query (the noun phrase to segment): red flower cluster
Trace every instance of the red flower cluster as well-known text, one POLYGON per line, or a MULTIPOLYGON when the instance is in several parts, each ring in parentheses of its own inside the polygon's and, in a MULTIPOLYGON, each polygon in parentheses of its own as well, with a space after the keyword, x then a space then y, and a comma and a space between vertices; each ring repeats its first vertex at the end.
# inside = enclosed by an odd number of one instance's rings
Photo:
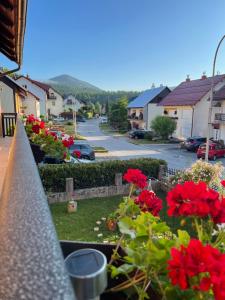
POLYGON ((32 130, 35 134, 39 134, 41 129, 44 129, 45 127, 45 123, 36 118, 35 117, 32 113, 31 115, 27 116, 26 124, 27 122, 27 124, 31 124, 32 126, 32 130))
POLYGON ((140 194, 135 200, 135 203, 140 207, 141 211, 145 212, 149 212, 154 216, 158 216, 160 211, 162 208, 162 200, 156 196, 156 194, 152 191, 147 190, 143 190, 140 194))
POLYGON ((168 212, 168 216, 191 216, 204 217, 211 216, 214 223, 225 223, 225 198, 220 199, 220 194, 216 191, 211 189, 203 182, 195 183, 191 181, 183 184, 179 184, 168 193, 167 198, 167 202, 169 207, 168 212))
POLYGON ((126 173, 124 174, 123 179, 128 182, 133 184, 137 187, 141 189, 145 188, 147 185, 147 177, 138 169, 128 169, 126 173))
POLYGON ((210 245, 205 246, 198 240, 192 239, 187 247, 181 246, 180 250, 175 248, 171 248, 171 258, 168 262, 169 277, 173 285, 177 285, 183 290, 191 288, 198 290, 204 291, 208 291, 212 289, 216 300, 225 300, 225 291, 224 287, 225 281, 225 254, 222 254, 218 249, 214 248, 210 245), (193 282, 192 278, 196 278, 194 279, 195 284, 190 284, 193 282))
POLYGON ((225 180, 221 180, 221 182, 220 182, 223 187, 225 187, 225 180))
POLYGON ((81 156, 81 152, 78 150, 74 150, 72 154, 73 156, 79 159, 81 156))
POLYGON ((72 136, 68 139, 66 139, 62 140, 62 144, 67 148, 74 144, 74 140, 72 136))

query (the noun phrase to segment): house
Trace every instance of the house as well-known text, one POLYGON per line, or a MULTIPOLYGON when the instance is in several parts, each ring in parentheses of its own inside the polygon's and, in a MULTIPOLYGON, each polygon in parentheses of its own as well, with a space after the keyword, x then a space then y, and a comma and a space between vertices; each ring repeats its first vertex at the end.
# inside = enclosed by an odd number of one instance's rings
MULTIPOLYGON (((206 136, 207 131, 208 127, 208 121, 209 101, 212 78, 206 76, 204 73, 201 78, 196 80, 192 80, 188 77, 185 81, 180 84, 158 104, 163 107, 163 114, 172 118, 176 120, 177 126, 174 136, 175 137, 183 139, 192 136, 206 136)), ((214 78, 214 88, 215 92, 221 89, 225 84, 225 75, 216 75, 214 78)), ((210 135, 213 136, 213 130, 210 135)))
POLYGON ((63 113, 63 99, 61 95, 54 89, 49 85, 32 79, 28 76, 21 76, 16 80, 24 87, 33 93, 33 94, 37 95, 40 100, 40 114, 46 116, 58 116, 62 111, 63 113))
POLYGON ((214 94, 212 108, 212 119, 211 117, 212 125, 212 134, 213 138, 217 140, 221 140, 225 141, 225 86, 215 93, 214 94))
POLYGON ((64 111, 77 111, 84 106, 83 102, 77 99, 76 98, 76 97, 71 94, 64 98, 64 111))
POLYGON ((33 114, 35 117, 39 118, 40 116, 40 99, 34 94, 29 91, 27 91, 26 95, 23 99, 22 97, 22 101, 20 109, 20 113, 27 115, 33 114))
POLYGON ((150 130, 151 126, 151 122, 157 115, 161 115, 163 110, 163 108, 157 105, 162 101, 162 99, 170 93, 170 89, 168 87, 164 86, 159 86, 161 87, 154 88, 154 87, 141 93, 140 95, 128 104, 128 118, 130 122, 131 126, 131 128, 140 128, 150 130))

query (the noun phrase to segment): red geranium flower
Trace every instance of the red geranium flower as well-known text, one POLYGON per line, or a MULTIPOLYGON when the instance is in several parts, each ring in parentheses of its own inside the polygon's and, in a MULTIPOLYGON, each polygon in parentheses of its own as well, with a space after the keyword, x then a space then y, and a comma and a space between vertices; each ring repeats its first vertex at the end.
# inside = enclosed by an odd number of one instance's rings
POLYGON ((225 299, 225 291, 224 287, 225 281, 225 254, 220 253, 218 249, 214 248, 210 245, 205 246, 198 240, 192 239, 187 247, 181 246, 180 249, 172 248, 171 251, 171 258, 168 262, 168 267, 170 280, 173 285, 177 285, 184 290, 188 288, 191 288, 204 291, 208 291, 211 287, 214 293, 215 299, 220 300, 225 299), (193 286, 191 286, 193 276, 195 278, 195 282, 193 286))
POLYGON ((222 220, 222 213, 225 209, 225 202, 220 200, 220 196, 219 193, 211 189, 203 182, 196 183, 192 182, 186 182, 183 184, 179 184, 168 193, 167 198, 167 202, 169 207, 168 212, 168 216, 193 216, 204 217, 209 216, 213 217, 215 221, 222 220))
POLYGON ((128 182, 133 184, 137 187, 141 189, 145 188, 147 185, 147 177, 138 169, 128 169, 126 173, 124 174, 123 179, 128 182))
POLYGON ((225 187, 225 180, 221 180, 221 182, 220 182, 223 187, 225 187))
POLYGON ((40 130, 40 126, 37 124, 36 124, 32 126, 32 130, 35 134, 39 134, 40 130))
POLYGON ((140 193, 140 195, 136 198, 135 202, 140 208, 143 212, 149 212, 154 216, 158 216, 159 213, 162 208, 162 200, 156 196, 156 194, 152 191, 145 190, 140 193))
POLYGON ((72 154, 73 156, 79 159, 81 156, 81 152, 78 150, 74 150, 72 154))

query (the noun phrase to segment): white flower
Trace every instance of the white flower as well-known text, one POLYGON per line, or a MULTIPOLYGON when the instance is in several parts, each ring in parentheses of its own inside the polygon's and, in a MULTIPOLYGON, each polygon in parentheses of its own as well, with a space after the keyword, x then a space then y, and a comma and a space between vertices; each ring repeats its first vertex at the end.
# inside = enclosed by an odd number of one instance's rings
POLYGON ((96 221, 96 224, 100 225, 101 223, 101 221, 96 221))
POLYGON ((104 235, 101 233, 96 236, 101 237, 104 235))
POLYGON ((110 242, 107 240, 103 240, 104 245, 105 244, 108 244, 110 242))
POLYGON ((99 227, 94 227, 94 231, 99 231, 99 227))
POLYGON ((101 218, 102 221, 106 221, 106 218, 104 217, 101 218))

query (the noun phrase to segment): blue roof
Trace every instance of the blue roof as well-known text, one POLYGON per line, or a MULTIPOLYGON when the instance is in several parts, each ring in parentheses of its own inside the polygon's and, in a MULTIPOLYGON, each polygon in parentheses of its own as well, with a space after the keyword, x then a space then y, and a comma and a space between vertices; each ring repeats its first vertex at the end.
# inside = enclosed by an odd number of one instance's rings
POLYGON ((128 108, 141 108, 148 104, 150 102, 159 94, 166 88, 168 87, 164 86, 160 86, 162 87, 154 88, 150 89, 145 91, 142 93, 136 98, 128 104, 128 108))

